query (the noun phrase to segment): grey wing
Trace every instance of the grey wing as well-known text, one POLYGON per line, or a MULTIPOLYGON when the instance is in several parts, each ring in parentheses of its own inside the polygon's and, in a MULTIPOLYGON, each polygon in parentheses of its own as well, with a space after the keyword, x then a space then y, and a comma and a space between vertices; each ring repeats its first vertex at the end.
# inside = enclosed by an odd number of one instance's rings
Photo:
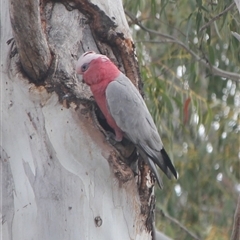
POLYGON ((132 83, 125 75, 121 73, 116 79, 109 84, 106 90, 106 99, 109 111, 118 126, 133 143, 139 148, 160 167, 167 176, 171 179, 171 175, 170 170, 176 178, 177 175, 175 169, 170 160, 163 147, 163 145, 153 120, 150 114, 142 97, 136 88, 132 83))
POLYGON ((140 94, 136 88, 132 83, 124 74, 120 74, 120 76, 114 81, 109 84, 106 90, 106 98, 109 111, 119 127, 128 137, 133 143, 142 145, 146 147, 145 151, 148 152, 152 149, 157 151, 161 150, 163 145, 160 138, 155 125, 143 99, 140 94))

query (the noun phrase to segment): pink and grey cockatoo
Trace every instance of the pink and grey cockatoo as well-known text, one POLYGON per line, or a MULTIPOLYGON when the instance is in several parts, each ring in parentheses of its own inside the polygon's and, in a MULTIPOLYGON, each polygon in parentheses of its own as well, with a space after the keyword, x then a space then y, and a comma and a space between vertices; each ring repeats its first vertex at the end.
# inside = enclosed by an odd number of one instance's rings
POLYGON ((107 56, 96 53, 92 51, 88 51, 81 55, 76 65, 76 72, 83 76, 83 81, 88 85, 89 85, 96 102, 101 110, 111 128, 115 131, 115 141, 121 141, 125 137, 135 144, 140 154, 150 167, 153 172, 160 188, 164 187, 162 181, 156 168, 156 164, 170 179, 172 174, 177 179, 177 172, 165 150, 157 129, 145 103, 142 97, 136 87, 132 83, 115 65, 107 56))

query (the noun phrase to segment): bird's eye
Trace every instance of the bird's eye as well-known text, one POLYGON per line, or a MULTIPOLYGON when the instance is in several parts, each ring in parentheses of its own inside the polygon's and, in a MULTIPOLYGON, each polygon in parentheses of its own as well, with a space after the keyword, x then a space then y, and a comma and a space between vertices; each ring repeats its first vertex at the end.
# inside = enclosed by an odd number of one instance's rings
POLYGON ((90 64, 84 63, 81 67, 81 71, 84 72, 88 69, 89 65, 90 64))

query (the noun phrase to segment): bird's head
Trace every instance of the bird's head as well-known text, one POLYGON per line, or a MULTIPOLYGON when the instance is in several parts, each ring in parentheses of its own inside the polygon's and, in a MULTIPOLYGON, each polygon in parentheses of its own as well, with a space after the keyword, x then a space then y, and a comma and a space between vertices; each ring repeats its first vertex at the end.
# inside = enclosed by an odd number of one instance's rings
POLYGON ((97 84, 103 81, 108 82, 112 81, 118 76, 120 72, 116 66, 111 61, 107 56, 100 54, 98 54, 93 51, 88 51, 81 55, 76 65, 76 72, 81 75, 83 76, 83 80, 87 85, 91 86, 95 84, 97 84))

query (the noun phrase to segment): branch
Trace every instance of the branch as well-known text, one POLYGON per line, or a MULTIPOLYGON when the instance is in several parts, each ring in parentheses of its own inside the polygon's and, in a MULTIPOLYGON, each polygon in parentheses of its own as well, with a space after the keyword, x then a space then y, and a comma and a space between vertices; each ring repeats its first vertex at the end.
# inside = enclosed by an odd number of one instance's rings
POLYGON ((163 233, 158 231, 156 231, 156 236, 155 237, 156 239, 154 240, 173 240, 171 238, 167 236, 163 233))
POLYGON ((238 10, 240 14, 240 0, 234 0, 238 9, 238 10))
POLYGON ((238 201, 234 217, 233 228, 231 238, 231 240, 239 240, 240 238, 240 196, 239 194, 238 201))
POLYGON ((146 28, 146 27, 142 25, 138 18, 137 18, 130 12, 126 10, 125 9, 125 13, 133 22, 133 23, 137 25, 144 30, 148 32, 159 36, 165 38, 174 40, 175 38, 169 35, 165 34, 163 34, 154 30, 146 28))
POLYGON ((239 41, 240 41, 240 34, 239 34, 235 32, 231 32, 234 37, 239 41))
POLYGON ((52 58, 42 26, 40 15, 40 4, 39 0, 35 1, 15 0, 11 0, 9 6, 10 4, 10 10, 11 22, 15 41, 19 55, 20 61, 23 68, 26 74, 30 77, 32 81, 37 82, 41 81, 45 77, 50 66, 52 58))
POLYGON ((215 21, 220 18, 220 17, 226 13, 234 7, 235 3, 233 1, 233 3, 229 5, 226 9, 214 17, 204 25, 201 27, 199 31, 201 32, 202 31, 215 21))
POLYGON ((176 219, 172 217, 167 214, 162 210, 159 210, 161 211, 157 211, 161 213, 161 215, 165 217, 169 220, 175 224, 180 228, 183 230, 194 239, 196 240, 200 240, 200 238, 189 230, 182 224, 176 219))
POLYGON ((232 79, 232 80, 240 82, 240 74, 235 73, 223 70, 211 65, 209 62, 204 59, 200 57, 193 51, 187 47, 184 43, 177 39, 169 35, 160 33, 154 30, 150 29, 147 28, 140 23, 138 19, 133 16, 132 14, 127 11, 125 11, 126 15, 137 25, 142 29, 149 33, 154 34, 163 38, 162 40, 158 41, 155 42, 158 43, 173 43, 177 44, 187 51, 189 53, 199 62, 211 71, 213 75, 214 75, 226 78, 232 79))

